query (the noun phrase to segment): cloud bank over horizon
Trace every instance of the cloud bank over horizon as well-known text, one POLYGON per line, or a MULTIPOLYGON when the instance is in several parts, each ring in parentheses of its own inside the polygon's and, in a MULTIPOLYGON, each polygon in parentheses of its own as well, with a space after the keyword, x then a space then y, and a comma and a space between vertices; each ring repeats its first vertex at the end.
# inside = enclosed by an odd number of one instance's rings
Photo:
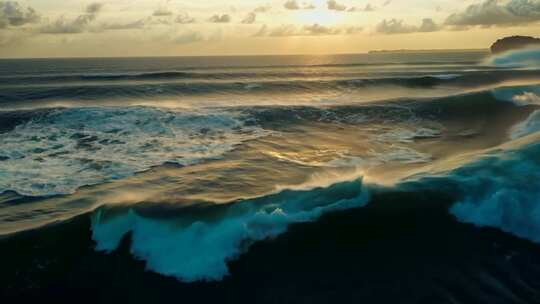
MULTIPOLYGON (((226 54, 234 51, 224 43, 233 41, 238 49, 244 49, 248 53, 258 53, 257 48, 263 48, 263 42, 282 53, 286 53, 285 47, 301 49, 301 45, 291 44, 290 39, 301 40, 311 43, 314 36, 336 43, 346 52, 345 41, 351 41, 351 48, 367 50, 371 47, 355 44, 351 38, 364 42, 371 41, 375 48, 393 45, 419 35, 429 35, 441 37, 450 48, 458 34, 480 36, 481 32, 491 39, 501 33, 538 33, 540 21, 540 0, 469 0, 458 3, 450 0, 413 0, 407 3, 388 0, 359 1, 355 0, 281 0, 259 1, 233 0, 225 4, 221 1, 213 0, 202 3, 171 0, 157 3, 151 0, 115 1, 110 0, 98 1, 21 0, 6 1, 0 0, 0 56, 12 56, 18 50, 21 55, 57 52, 79 54, 83 50, 108 43, 121 49, 125 46, 138 45, 141 53, 155 51, 162 52, 195 52, 193 44, 208 47, 218 54, 221 47, 226 54)), ((430 47, 425 41, 419 41, 419 48, 430 47)))

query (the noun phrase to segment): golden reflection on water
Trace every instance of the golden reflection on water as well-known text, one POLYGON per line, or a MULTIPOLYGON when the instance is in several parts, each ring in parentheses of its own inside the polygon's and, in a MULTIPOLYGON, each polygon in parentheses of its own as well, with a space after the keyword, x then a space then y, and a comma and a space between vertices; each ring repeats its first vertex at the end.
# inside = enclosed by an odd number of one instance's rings
MULTIPOLYGON (((80 189, 74 194, 9 205, 4 213, 0 208, 0 235, 37 227, 57 221, 68 219, 105 205, 168 204, 182 206, 187 206, 204 202, 223 204, 264 195, 285 189, 307 189, 326 186, 339 181, 361 179, 365 183, 391 185, 411 176, 447 171, 489 153, 495 149, 511 149, 538 139, 539 134, 505 143, 509 139, 504 134, 517 122, 527 117, 526 108, 519 113, 508 116, 503 122, 496 116, 487 115, 479 122, 477 118, 469 120, 457 117, 459 124, 449 118, 440 121, 441 134, 435 137, 399 142, 399 146, 430 155, 430 160, 405 163, 397 161, 381 161, 376 155, 390 155, 396 148, 396 139, 390 144, 385 143, 387 132, 395 129, 411 127, 406 125, 350 124, 344 127, 335 122, 313 122, 296 124, 292 133, 287 125, 268 136, 247 142, 218 159, 191 166, 164 165, 122 180, 80 189)), ((0 198, 1 203, 13 201, 17 196, 13 194, 3 194, 0 198)), ((419 120, 414 120, 414 127, 419 127, 419 120)))

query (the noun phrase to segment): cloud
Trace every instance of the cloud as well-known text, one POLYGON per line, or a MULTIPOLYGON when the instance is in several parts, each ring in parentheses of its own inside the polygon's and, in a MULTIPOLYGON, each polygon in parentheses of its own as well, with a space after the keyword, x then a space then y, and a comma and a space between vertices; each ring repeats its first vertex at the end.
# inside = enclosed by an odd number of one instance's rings
POLYGON ((343 28, 324 26, 316 23, 311 25, 306 25, 301 27, 290 24, 278 26, 270 29, 267 25, 263 25, 254 36, 257 37, 264 37, 262 36, 271 37, 299 36, 316 36, 331 35, 352 34, 356 34, 362 31, 364 29, 360 27, 347 27, 343 28))
POLYGON ((492 26, 506 26, 521 25, 540 22, 540 0, 511 0, 507 1, 493 0, 484 0, 483 2, 476 4, 469 5, 465 10, 449 15, 442 25, 438 25, 431 19, 427 18, 423 20, 421 25, 419 26, 405 24, 402 20, 393 19, 389 20, 384 20, 376 26, 376 31, 385 34, 398 34, 418 32, 432 32, 441 30, 443 27, 458 30, 464 30, 471 26, 491 27, 492 26))
POLYGON ((372 12, 376 10, 375 7, 370 4, 367 4, 363 10, 363 11, 368 12, 372 12))
POLYGON ((289 10, 311 9, 313 9, 316 7, 314 5, 309 3, 305 3, 305 2, 301 5, 295 0, 289 0, 284 3, 284 8, 288 9, 289 10))
POLYGON ((255 12, 250 12, 242 21, 242 23, 247 24, 251 24, 255 23, 256 19, 256 15, 257 16, 255 12))
POLYGON ((412 26, 404 24, 403 20, 399 20, 395 19, 387 20, 386 19, 379 23, 376 27, 376 31, 379 33, 388 34, 409 33, 414 32, 416 31, 414 26, 412 26))
POLYGON ((272 7, 269 5, 262 5, 264 6, 260 6, 254 9, 253 12, 258 13, 265 13, 271 10, 272 7))
POLYGON ((196 20, 188 15, 187 13, 181 13, 175 18, 175 22, 181 24, 186 24, 195 23, 196 20))
POLYGON ((5 28, 9 26, 14 26, 14 27, 36 22, 39 21, 40 17, 34 9, 30 7, 23 8, 18 2, 12 1, 0 1, 0 28, 5 28))
POLYGON ((372 12, 376 10, 375 7, 370 4, 365 4, 367 5, 363 8, 351 7, 346 11, 351 12, 372 12))
POLYGON ((422 22, 422 23, 418 29, 418 32, 432 32, 439 31, 441 28, 441 26, 440 26, 434 22, 431 18, 424 18, 422 22))
POLYGON ((303 29, 307 34, 312 35, 332 35, 341 34, 341 29, 334 28, 320 25, 318 24, 314 24, 312 25, 308 25, 303 27, 303 29))
POLYGON ((158 25, 171 26, 175 20, 171 20, 171 18, 165 17, 158 17, 156 18, 150 17, 145 20, 145 24, 150 25, 158 25))
POLYGON ((152 15, 158 17, 163 17, 172 16, 173 14, 173 12, 166 8, 162 7, 155 10, 152 15))
POLYGON ((252 24, 256 22, 257 14, 269 12, 272 8, 270 5, 263 5, 257 7, 247 14, 245 18, 241 21, 241 23, 246 24, 252 24))
POLYGON ((286 36, 294 36, 296 32, 296 27, 293 25, 288 24, 290 25, 283 25, 270 29, 267 25, 263 25, 259 30, 254 36, 269 36, 273 37, 286 36))
POLYGON ((102 9, 104 5, 103 3, 92 3, 88 5, 85 10, 87 14, 98 14, 102 9))
POLYGON ((283 4, 286 9, 292 10, 296 10, 300 9, 300 7, 296 0, 289 0, 283 4))
POLYGON ((0 46, 12 46, 17 45, 22 43, 32 36, 34 35, 34 33, 30 31, 0 31, 0 46))
POLYGON ((144 28, 147 22, 143 19, 132 22, 124 23, 105 23, 100 26, 101 31, 102 30, 125 30, 136 29, 140 29, 144 28))
POLYGON ((498 0, 486 0, 479 4, 474 4, 467 7, 464 11, 450 15, 445 22, 446 25, 461 27, 474 26, 481 26, 485 27, 496 26, 508 26, 532 23, 540 21, 540 0, 513 0, 502 3, 498 0))
POLYGON ((340 4, 335 0, 328 0, 327 3, 327 8, 330 10, 340 11, 344 11, 347 10, 347 6, 343 5, 344 4, 340 4))
POLYGON ((441 29, 441 27, 435 23, 432 19, 428 18, 424 18, 420 26, 412 25, 405 24, 403 20, 394 19, 388 20, 384 20, 376 26, 376 32, 384 34, 402 34, 420 32, 432 32, 437 31, 441 29))
POLYGON ((53 22, 46 25, 41 28, 41 33, 54 34, 68 34, 81 33, 85 31, 87 27, 95 18, 96 16, 87 14, 85 15, 81 15, 76 18, 77 19, 69 20, 64 17, 60 17, 53 22))
POLYGON ((360 33, 364 31, 364 28, 362 27, 357 26, 354 26, 346 28, 345 32, 350 35, 356 34, 360 33))
POLYGON ((204 40, 204 38, 200 33, 196 32, 186 32, 188 33, 183 33, 178 35, 174 37, 173 42, 180 44, 187 44, 202 41, 204 40))
POLYGON ((102 9, 103 5, 99 3, 92 3, 87 6, 84 14, 80 15, 74 19, 66 19, 63 15, 51 23, 44 25, 40 30, 41 33, 52 34, 70 34, 81 33, 87 30, 89 26, 96 18, 98 14, 102 9))
POLYGON ((227 14, 221 14, 223 15, 215 14, 217 15, 213 15, 209 20, 210 22, 215 23, 227 23, 231 22, 232 18, 227 14))

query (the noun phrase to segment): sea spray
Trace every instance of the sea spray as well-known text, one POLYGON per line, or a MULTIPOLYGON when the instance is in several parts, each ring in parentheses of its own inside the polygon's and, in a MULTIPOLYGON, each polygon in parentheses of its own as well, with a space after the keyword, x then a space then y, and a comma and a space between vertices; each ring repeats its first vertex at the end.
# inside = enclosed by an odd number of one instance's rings
POLYGON ((533 48, 529 49, 526 49, 508 52, 497 56, 492 57, 488 59, 488 64, 499 67, 514 68, 536 68, 540 67, 540 48, 533 48))
POLYGON ((226 206, 219 205, 206 207, 206 211, 200 212, 198 216, 180 213, 176 216, 169 215, 165 218, 154 218, 143 215, 136 211, 136 206, 128 208, 123 212, 105 216, 107 209, 103 208, 94 213, 92 223, 92 236, 96 244, 96 250, 110 252, 116 249, 125 235, 131 234, 131 253, 137 258, 145 261, 148 269, 186 282, 219 280, 228 274, 227 262, 236 258, 254 242, 277 236, 285 232, 290 224, 316 220, 325 213, 364 206, 368 201, 368 191, 359 179, 347 182, 343 182, 326 187, 307 190, 284 190, 278 193, 254 199, 232 203, 226 206), (219 212, 214 211, 219 208, 219 212))
POLYGON ((458 221, 473 224, 480 227, 493 227, 523 238, 540 243, 540 161, 538 157, 540 150, 540 144, 535 143, 520 145, 507 150, 493 151, 478 159, 450 171, 405 181, 395 187, 399 189, 416 192, 437 190, 454 198, 455 202, 450 208, 449 212, 455 216, 458 221))

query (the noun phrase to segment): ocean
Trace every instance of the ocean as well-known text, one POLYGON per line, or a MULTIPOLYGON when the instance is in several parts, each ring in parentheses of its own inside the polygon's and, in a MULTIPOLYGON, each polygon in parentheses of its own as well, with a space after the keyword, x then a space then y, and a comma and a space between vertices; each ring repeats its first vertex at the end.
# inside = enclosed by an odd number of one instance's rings
POLYGON ((0 59, 0 298, 4 304, 23 300, 94 303, 147 302, 306 303, 540 303, 540 52, 536 49, 491 56, 485 51, 382 52, 366 54, 331 55, 134 58, 0 59))

